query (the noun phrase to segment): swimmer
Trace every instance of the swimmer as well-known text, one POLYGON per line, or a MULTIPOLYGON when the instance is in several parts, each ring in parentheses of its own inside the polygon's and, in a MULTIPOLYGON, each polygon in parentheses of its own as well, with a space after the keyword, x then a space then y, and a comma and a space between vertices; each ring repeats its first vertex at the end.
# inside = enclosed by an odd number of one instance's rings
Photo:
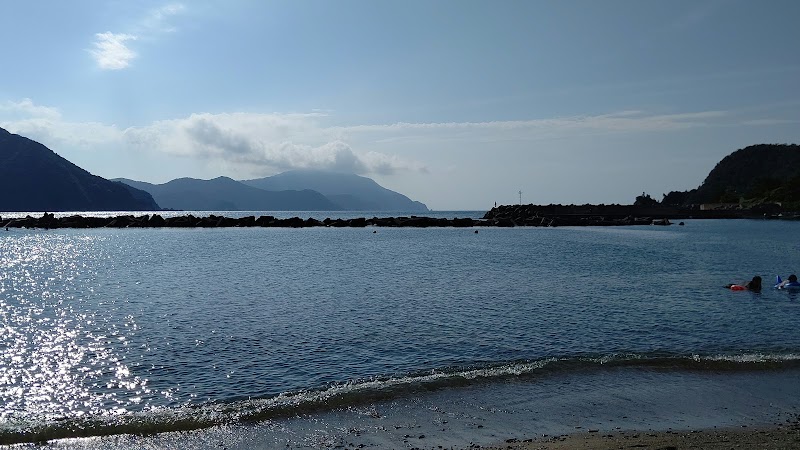
POLYGON ((730 284, 725 286, 726 288, 737 291, 740 290, 747 290, 755 292, 760 292, 762 288, 762 278, 759 276, 754 276, 750 281, 743 285, 741 284, 730 284))

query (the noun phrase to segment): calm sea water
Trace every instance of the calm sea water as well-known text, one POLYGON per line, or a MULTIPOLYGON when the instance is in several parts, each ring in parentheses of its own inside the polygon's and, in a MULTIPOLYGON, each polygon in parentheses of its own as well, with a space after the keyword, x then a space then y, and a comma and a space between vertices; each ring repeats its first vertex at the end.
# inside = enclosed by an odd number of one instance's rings
POLYGON ((82 435, 191 429, 220 423, 245 422, 402 396, 430 387, 496 382, 544 373, 568 373, 607 365, 675 366, 695 370, 795 367, 800 358, 799 295, 770 289, 774 277, 800 271, 800 223, 775 221, 688 221, 685 227, 544 228, 474 229, 310 228, 11 230, 0 235, 0 441, 9 442, 82 435), (731 292, 721 285, 744 281, 757 274, 766 279, 763 293, 731 292))

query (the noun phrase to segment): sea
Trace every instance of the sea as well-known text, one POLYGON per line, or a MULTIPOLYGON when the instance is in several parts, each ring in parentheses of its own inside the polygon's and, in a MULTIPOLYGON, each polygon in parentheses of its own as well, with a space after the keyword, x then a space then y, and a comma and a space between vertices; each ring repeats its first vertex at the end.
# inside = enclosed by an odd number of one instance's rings
MULTIPOLYGON (((463 448, 567 433, 770 425, 800 415, 800 293, 773 289, 775 277, 800 272, 800 223, 783 220, 688 220, 683 225, 598 227, 434 228, 9 229, 0 231, 0 444, 57 448, 463 448), (727 283, 744 283, 756 274, 765 279, 761 293, 725 289, 727 283)), ((481 217, 479 210, 420 214, 407 212, 190 212, 197 215, 339 218, 385 216, 481 217)))

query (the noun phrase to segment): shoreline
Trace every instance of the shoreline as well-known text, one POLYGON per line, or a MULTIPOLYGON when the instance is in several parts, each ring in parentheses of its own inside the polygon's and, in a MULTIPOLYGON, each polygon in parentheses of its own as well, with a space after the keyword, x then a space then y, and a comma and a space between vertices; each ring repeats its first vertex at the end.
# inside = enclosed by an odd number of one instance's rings
POLYGON ((463 386, 419 391, 393 399, 372 401, 319 412, 299 412, 295 415, 251 423, 228 423, 201 429, 140 435, 128 434, 54 440, 22 445, 28 447, 76 450, 162 448, 244 450, 254 448, 347 448, 488 449, 689 448, 800 448, 800 398, 797 387, 800 380, 800 369, 691 371, 660 369, 613 368, 607 370, 530 376, 486 382, 479 380, 463 386))
POLYGON ((800 448, 800 415, 792 420, 767 426, 749 427, 745 425, 738 427, 713 428, 686 430, 645 431, 639 430, 617 431, 603 433, 592 429, 587 432, 520 440, 516 438, 510 438, 501 443, 480 448, 487 450, 578 450, 586 449, 613 450, 624 448, 661 449, 697 449, 726 450, 733 448, 740 449, 791 449, 800 448))

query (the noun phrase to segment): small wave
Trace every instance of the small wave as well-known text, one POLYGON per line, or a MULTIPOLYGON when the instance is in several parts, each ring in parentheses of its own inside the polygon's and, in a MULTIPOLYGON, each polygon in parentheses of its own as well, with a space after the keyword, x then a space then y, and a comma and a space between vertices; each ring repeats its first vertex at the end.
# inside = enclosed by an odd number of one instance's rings
POLYGON ((748 353, 750 354, 730 355, 723 355, 707 357, 701 357, 697 356, 696 358, 701 361, 705 360, 719 362, 743 363, 756 364, 774 364, 800 362, 800 354, 796 353, 779 354, 761 353, 748 353))
POLYGON ((532 361, 521 361, 477 367, 443 369, 394 377, 382 377, 331 384, 321 388, 282 393, 274 397, 221 402, 175 408, 153 408, 142 412, 86 418, 82 417, 70 417, 46 421, 33 418, 14 418, 0 423, 0 444, 40 442, 56 439, 101 436, 117 434, 149 434, 173 431, 186 431, 226 424, 249 423, 301 414, 307 414, 389 400, 440 389, 512 379, 527 379, 540 376, 557 376, 561 373, 586 372, 619 368, 634 368, 664 370, 689 370, 712 371, 735 370, 769 370, 800 367, 800 353, 755 353, 700 355, 696 354, 684 355, 617 353, 608 355, 549 358, 532 361))

